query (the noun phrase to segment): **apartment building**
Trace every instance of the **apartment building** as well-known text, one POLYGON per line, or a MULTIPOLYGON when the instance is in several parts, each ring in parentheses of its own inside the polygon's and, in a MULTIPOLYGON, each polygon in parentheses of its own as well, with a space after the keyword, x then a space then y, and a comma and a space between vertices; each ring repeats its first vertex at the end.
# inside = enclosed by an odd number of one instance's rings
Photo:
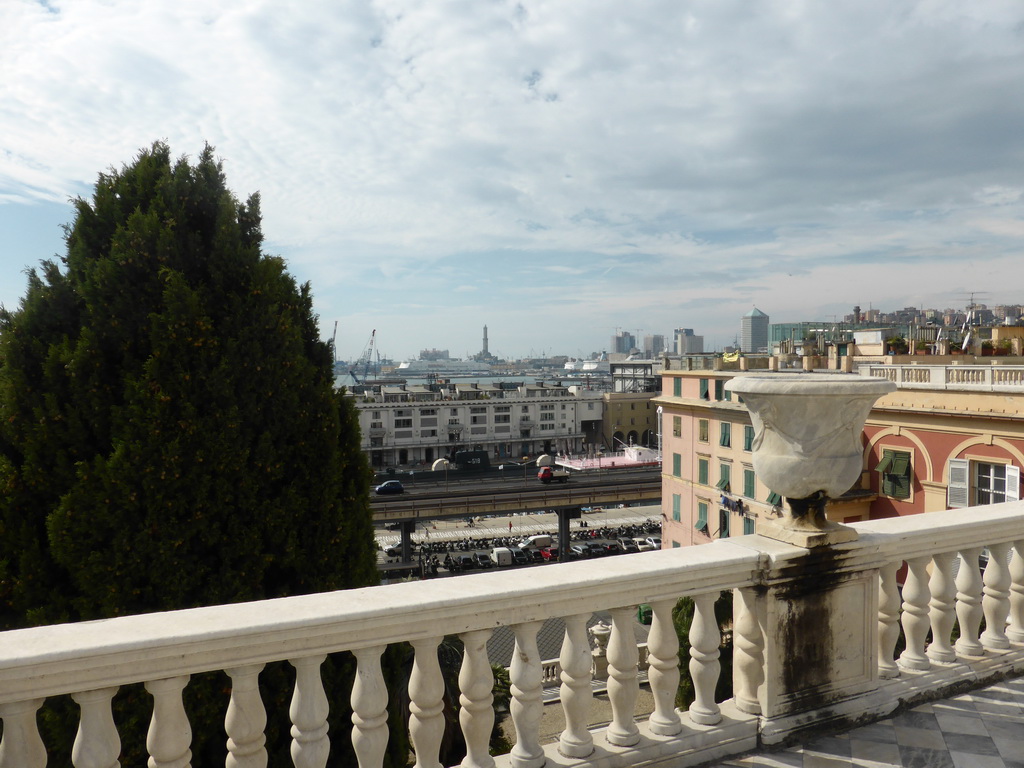
POLYGON ((487 450, 494 459, 529 456, 545 453, 583 453, 599 437, 602 414, 601 393, 579 388, 540 383, 516 384, 502 382, 495 384, 458 384, 410 386, 384 386, 373 391, 354 394, 362 435, 362 448, 370 457, 372 467, 426 465, 461 450, 487 450))
MULTIPOLYGON (((861 375, 881 376, 897 382, 897 390, 877 401, 864 427, 864 468, 860 483, 838 499, 828 502, 827 517, 838 522, 853 522, 1020 499, 1020 471, 1024 463, 1024 368, 1007 366, 864 365, 858 370, 861 375)), ((663 394, 653 402, 663 408, 663 540, 666 546, 685 546, 756 531, 758 520, 780 516, 783 500, 760 481, 753 468, 753 431, 746 408, 724 388, 730 377, 746 374, 733 371, 663 371, 663 394)))

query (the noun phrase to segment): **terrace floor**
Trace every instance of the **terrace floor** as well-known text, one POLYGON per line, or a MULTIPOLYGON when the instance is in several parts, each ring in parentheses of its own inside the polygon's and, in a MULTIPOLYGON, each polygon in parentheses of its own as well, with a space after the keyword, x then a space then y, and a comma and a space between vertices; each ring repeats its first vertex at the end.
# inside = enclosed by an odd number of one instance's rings
POLYGON ((836 768, 848 766, 865 768, 1024 768, 1024 678, 1004 681, 972 692, 918 706, 891 717, 844 733, 817 738, 799 746, 776 752, 760 752, 711 764, 706 768, 836 768))

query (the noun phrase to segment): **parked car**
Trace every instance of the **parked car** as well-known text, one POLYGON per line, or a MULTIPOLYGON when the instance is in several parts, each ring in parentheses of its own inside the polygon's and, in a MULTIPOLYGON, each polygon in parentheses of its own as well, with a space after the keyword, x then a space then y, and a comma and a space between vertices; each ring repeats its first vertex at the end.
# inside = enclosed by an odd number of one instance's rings
POLYGON ((606 554, 612 555, 621 554, 625 551, 618 541, 605 542, 604 546, 606 554))
POLYGON ((488 553, 480 552, 476 554, 477 563, 479 568, 486 569, 492 568, 494 566, 494 562, 488 553))
POLYGON ((570 548, 570 552, 581 558, 588 558, 592 556, 589 547, 584 544, 573 544, 570 548))
POLYGON ((618 542, 624 552, 631 553, 640 552, 639 547, 637 543, 634 539, 626 537, 618 538, 618 542))
POLYGON ((458 564, 463 571, 477 568, 478 564, 473 555, 467 553, 465 554, 460 554, 456 559, 458 564))
POLYGON ((585 545, 589 551, 591 557, 599 557, 608 554, 608 553, 604 545, 597 542, 589 542, 585 545))
POLYGON ((645 537, 635 537, 634 540, 640 552, 648 551, 652 551, 656 549, 656 547, 650 543, 649 539, 645 537))
POLYGON ((647 541, 653 549, 658 550, 662 549, 662 542, 660 537, 648 537, 647 541))
POLYGON ((404 492, 404 488, 401 482, 397 480, 389 480, 375 487, 375 493, 379 495, 396 494, 400 494, 404 492))
POLYGON ((510 547, 508 548, 512 555, 513 561, 516 565, 522 565, 527 564, 531 561, 529 555, 519 547, 510 547))

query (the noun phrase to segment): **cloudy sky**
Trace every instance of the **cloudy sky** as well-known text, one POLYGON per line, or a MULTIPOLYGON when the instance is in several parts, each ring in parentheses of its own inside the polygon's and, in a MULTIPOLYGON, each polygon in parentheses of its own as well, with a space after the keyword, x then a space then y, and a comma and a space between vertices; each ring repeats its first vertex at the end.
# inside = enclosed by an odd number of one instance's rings
POLYGON ((670 335, 674 327, 693 327, 710 348, 733 342, 742 315, 755 305, 777 322, 841 317, 855 306, 882 308, 964 306, 972 293, 987 304, 1024 303, 1024 4, 1017 0, 656 0, 571 2, 551 0, 201 0, 4 0, 0 5, 0 303, 14 308, 25 290, 25 268, 64 251, 60 225, 72 219, 68 198, 89 194, 98 172, 127 162, 157 138, 194 157, 207 141, 216 148, 236 196, 261 192, 268 251, 285 257, 298 280, 311 282, 326 337, 337 320, 339 355, 357 356, 375 328, 380 351, 402 359, 425 347, 449 348, 454 357, 478 351, 486 323, 492 352, 509 357, 542 353, 580 355, 607 348, 615 329, 670 335))

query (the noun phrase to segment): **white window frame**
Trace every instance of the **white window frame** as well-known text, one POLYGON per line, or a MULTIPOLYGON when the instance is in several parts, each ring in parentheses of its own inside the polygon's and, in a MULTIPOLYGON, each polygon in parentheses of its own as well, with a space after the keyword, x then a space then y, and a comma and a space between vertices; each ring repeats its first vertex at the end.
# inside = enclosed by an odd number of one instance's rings
POLYGON ((993 465, 1005 466, 1005 501, 1015 501, 1020 499, 1020 468, 1007 462, 976 459, 949 459, 947 469, 947 508, 961 508, 979 505, 977 501, 977 464, 993 465))

